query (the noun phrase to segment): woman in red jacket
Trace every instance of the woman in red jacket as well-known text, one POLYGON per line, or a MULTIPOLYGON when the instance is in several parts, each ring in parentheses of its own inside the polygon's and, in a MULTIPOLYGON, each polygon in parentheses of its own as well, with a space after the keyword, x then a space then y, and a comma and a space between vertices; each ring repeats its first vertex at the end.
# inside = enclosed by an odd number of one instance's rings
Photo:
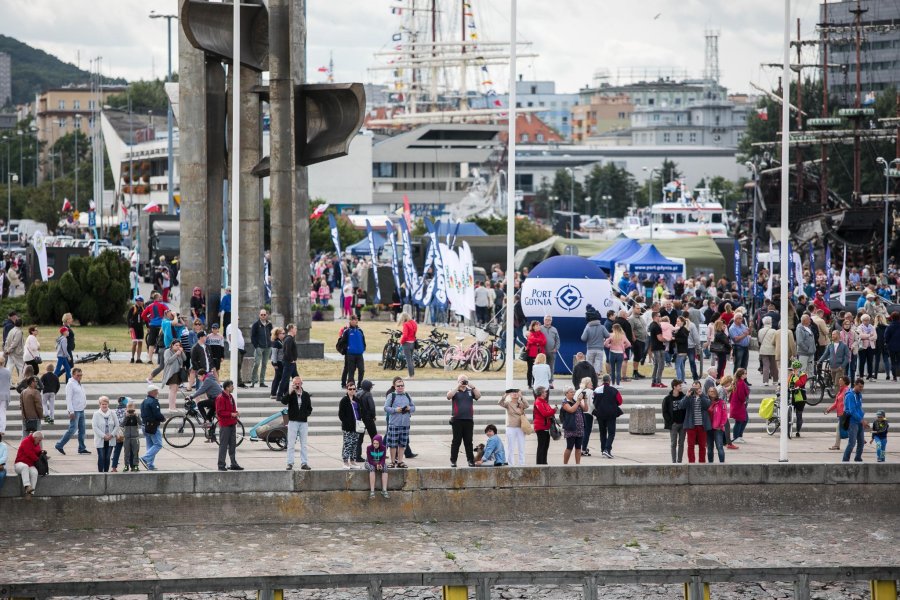
POLYGON ((549 391, 539 386, 535 391, 535 400, 533 408, 533 426, 537 439, 537 447, 536 464, 541 465, 546 465, 550 441, 550 437, 549 430, 552 419, 558 410, 549 404, 549 391))
POLYGON ((412 379, 415 373, 414 356, 414 348, 416 340, 417 328, 417 322, 406 313, 401 313, 399 319, 401 326, 402 334, 400 340, 406 362, 408 373, 408 379, 412 379))
POLYGON ((26 437, 22 440, 18 449, 14 465, 15 472, 20 476, 24 489, 25 495, 30 496, 34 494, 38 478, 38 472, 36 467, 36 463, 42 451, 41 442, 43 439, 43 432, 37 431, 26 437))
POLYGON ((545 353, 546 345, 546 338, 540 329, 540 323, 534 319, 529 326, 529 333, 526 342, 527 381, 530 390, 533 385, 533 380, 532 369, 534 364, 535 358, 538 354, 545 353))
POLYGON ((748 407, 750 392, 747 382, 747 373, 745 368, 739 368, 735 373, 735 379, 734 390, 729 398, 730 406, 730 411, 729 415, 735 422, 732 432, 733 443, 744 443, 742 436, 749 419, 748 412, 748 407))

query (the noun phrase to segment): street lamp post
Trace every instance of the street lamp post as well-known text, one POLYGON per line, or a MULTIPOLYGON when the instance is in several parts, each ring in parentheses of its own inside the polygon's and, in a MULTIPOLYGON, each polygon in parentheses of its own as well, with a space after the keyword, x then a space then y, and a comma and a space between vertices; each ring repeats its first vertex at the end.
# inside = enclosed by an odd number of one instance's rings
MULTIPOLYGON (((21 130, 17 130, 17 136, 19 137, 20 163, 20 168, 19 173, 24 174, 24 158, 23 147, 24 131, 20 129, 21 130)), ((20 186, 24 186, 24 176, 19 179, 20 186)))
POLYGON ((885 179, 885 187, 884 204, 885 208, 884 217, 883 258, 883 273, 888 274, 888 264, 889 228, 890 204, 891 200, 888 198, 890 191, 890 180, 892 176, 900 176, 900 171, 895 174, 891 173, 898 170, 893 169, 894 165, 900 165, 900 158, 896 158, 889 163, 881 156, 876 159, 877 164, 882 165, 885 179))
POLYGON ((35 145, 34 160, 34 186, 37 187, 38 185, 39 171, 39 147, 38 132, 39 128, 35 125, 31 125, 30 129, 34 138, 35 145))
MULTIPOLYGON (((77 113, 74 118, 75 130, 74 134, 75 138, 74 148, 75 152, 75 212, 78 212, 79 189, 79 185, 78 181, 79 177, 79 167, 78 140, 80 132, 80 121, 81 115, 77 113)), ((76 228, 78 227, 78 223, 76 223, 76 228)))
MULTIPOLYGON (((167 183, 168 187, 168 214, 174 214, 175 210, 174 201, 174 178, 173 169, 174 165, 173 152, 173 115, 171 102, 168 102, 167 119, 167 163, 168 179, 167 183)), ((152 10, 149 16, 152 19, 163 18, 167 20, 168 42, 168 57, 167 82, 172 82, 172 19, 178 19, 178 16, 173 14, 159 14, 152 10)))
POLYGON ((603 208, 604 218, 609 218, 609 212, 608 207, 609 201, 613 198, 609 195, 601 195, 601 199, 603 202, 603 208))
POLYGON ((8 214, 7 215, 6 238, 6 244, 8 250, 11 244, 11 189, 12 184, 19 181, 18 175, 14 173, 8 172, 7 177, 8 214))
MULTIPOLYGON (((654 168, 649 170, 648 185, 648 200, 649 222, 649 230, 650 234, 648 238, 653 239, 653 216, 652 209, 653 201, 652 184, 654 175, 660 173, 659 169, 654 168)), ((644 172, 648 170, 647 167, 643 167, 644 172)))

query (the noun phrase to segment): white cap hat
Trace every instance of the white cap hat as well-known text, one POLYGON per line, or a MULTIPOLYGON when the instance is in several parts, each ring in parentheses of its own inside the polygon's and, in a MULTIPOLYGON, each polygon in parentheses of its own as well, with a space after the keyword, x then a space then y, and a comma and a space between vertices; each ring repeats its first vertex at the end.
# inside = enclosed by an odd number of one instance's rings
POLYGON ((150 384, 149 386, 148 384, 147 391, 148 393, 156 391, 157 392, 159 391, 159 387, 155 386, 157 385, 150 384))

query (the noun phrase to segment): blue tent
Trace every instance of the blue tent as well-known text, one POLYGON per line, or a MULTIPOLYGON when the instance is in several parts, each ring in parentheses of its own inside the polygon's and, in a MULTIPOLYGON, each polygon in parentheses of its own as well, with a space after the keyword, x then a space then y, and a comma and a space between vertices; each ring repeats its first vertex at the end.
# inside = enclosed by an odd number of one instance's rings
POLYGON ((640 250, 634 254, 617 262, 625 265, 626 270, 633 273, 683 274, 684 270, 684 264, 667 258, 660 253, 653 244, 642 244, 640 250))
POLYGON ((621 262, 641 250, 641 245, 636 240, 625 238, 617 241, 611 246, 605 250, 589 258, 589 260, 608 273, 613 271, 617 262, 621 262))
MULTIPOLYGON (((364 237, 362 240, 346 248, 346 250, 355 256, 366 256, 371 255, 368 237, 364 237)), ((376 255, 383 248, 386 242, 386 238, 381 234, 376 231, 373 231, 373 238, 376 248, 376 255)))
POLYGON ((436 226, 437 234, 441 241, 445 240, 448 233, 453 237, 454 234, 461 237, 470 236, 486 236, 487 234, 479 227, 474 223, 467 222, 455 223, 441 221, 437 221, 436 226))

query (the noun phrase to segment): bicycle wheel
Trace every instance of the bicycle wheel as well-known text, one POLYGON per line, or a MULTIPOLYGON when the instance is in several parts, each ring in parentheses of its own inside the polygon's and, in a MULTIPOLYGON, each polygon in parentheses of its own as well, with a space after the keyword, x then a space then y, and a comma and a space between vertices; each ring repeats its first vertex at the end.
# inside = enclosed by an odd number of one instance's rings
POLYGON ((768 420, 766 424, 766 432, 771 436, 775 434, 778 431, 780 423, 778 419, 774 417, 768 420))
POLYGON ((789 405, 788 408, 787 432, 787 436, 789 439, 793 437, 794 433, 794 425, 793 410, 793 406, 789 405))
POLYGON ((443 352, 443 357, 444 369, 451 370, 457 369, 460 365, 460 360, 456 358, 459 352, 458 348, 454 346, 450 346, 443 352))
POLYGON ((483 346, 477 346, 474 350, 469 362, 469 366, 473 371, 482 372, 486 370, 490 363, 490 355, 487 349, 483 346))
MULTIPOLYGON (((818 389, 813 393, 808 393, 806 401, 808 405, 813 406, 818 405, 823 398, 824 394, 824 388, 820 389, 818 389)), ((821 382, 819 382, 819 387, 821 388, 821 382)))
MULTIPOLYGON (((245 433, 244 427, 241 421, 237 419, 236 430, 236 446, 240 446, 244 439, 245 433)), ((216 418, 211 426, 211 436, 217 445, 219 444, 218 427, 218 420, 216 418)))
POLYGON ((384 347, 382 354, 382 367, 386 370, 390 370, 394 368, 393 363, 393 359, 394 353, 391 342, 387 342, 384 347))
POLYGON ((834 380, 830 375, 826 378, 825 378, 823 386, 826 394, 832 399, 835 397, 834 386, 834 380))
POLYGON ((163 437, 170 446, 178 448, 183 448, 191 444, 195 436, 195 426, 192 420, 183 415, 174 415, 166 420, 163 426, 163 437))
POLYGON ((445 369, 445 355, 446 349, 440 346, 435 346, 431 352, 430 362, 433 367, 439 369, 445 369))
POLYGON ((819 377, 813 377, 808 380, 809 386, 809 390, 813 395, 817 395, 822 385, 822 383, 819 377))
POLYGON ((495 347, 493 351, 493 355, 491 364, 492 370, 499 371, 503 369, 506 361, 505 350, 499 347, 495 347))
POLYGON ((277 428, 274 428, 267 432, 265 440, 269 449, 273 451, 284 451, 287 447, 287 439, 286 432, 282 426, 277 428))

